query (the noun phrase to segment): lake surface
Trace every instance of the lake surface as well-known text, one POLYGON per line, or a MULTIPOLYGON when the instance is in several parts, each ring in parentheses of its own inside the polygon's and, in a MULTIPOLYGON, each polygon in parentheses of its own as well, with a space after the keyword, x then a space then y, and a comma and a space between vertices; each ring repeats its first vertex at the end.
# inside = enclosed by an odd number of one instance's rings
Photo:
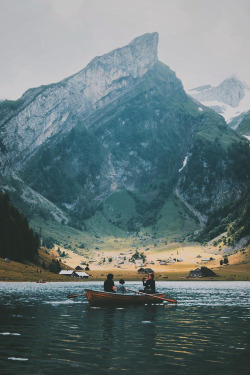
MULTIPOLYGON (((40 284, 32 283, 10 283, 0 282, 0 374, 7 374, 115 374, 229 374, 249 374, 250 362, 250 282, 208 282, 192 281, 190 282, 157 282, 158 290, 167 292, 167 296, 178 300, 178 306, 162 305, 150 305, 120 308, 90 308, 84 296, 67 300, 67 294, 83 293, 85 287, 102 291, 103 282, 53 283, 40 284)), ((129 282, 125 284, 132 289, 138 290, 141 283, 129 282)))

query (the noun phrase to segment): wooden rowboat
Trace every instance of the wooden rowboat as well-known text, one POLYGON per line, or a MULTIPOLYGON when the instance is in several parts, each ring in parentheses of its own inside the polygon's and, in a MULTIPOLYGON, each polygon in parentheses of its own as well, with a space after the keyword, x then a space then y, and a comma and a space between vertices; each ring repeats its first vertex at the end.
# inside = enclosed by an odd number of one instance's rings
POLYGON ((117 305, 121 306, 127 305, 150 304, 158 304, 163 302, 163 300, 166 296, 165 294, 161 293, 147 295, 145 294, 123 294, 107 292, 96 291, 85 289, 86 295, 89 302, 91 306, 101 306, 105 305, 107 306, 111 305, 112 306, 117 305))

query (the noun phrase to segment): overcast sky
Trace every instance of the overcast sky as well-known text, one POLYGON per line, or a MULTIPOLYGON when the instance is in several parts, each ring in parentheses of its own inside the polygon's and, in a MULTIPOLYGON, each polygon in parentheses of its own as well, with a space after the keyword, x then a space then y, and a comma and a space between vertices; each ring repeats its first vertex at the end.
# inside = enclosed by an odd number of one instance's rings
POLYGON ((28 88, 59 81, 81 70, 94 57, 108 52, 115 48, 125 45, 137 36, 150 32, 158 31, 160 39, 159 44, 159 59, 170 67, 182 81, 186 89, 209 83, 215 85, 233 74, 250 85, 250 0, 245 0, 0 0, 0 99, 17 99, 28 88))

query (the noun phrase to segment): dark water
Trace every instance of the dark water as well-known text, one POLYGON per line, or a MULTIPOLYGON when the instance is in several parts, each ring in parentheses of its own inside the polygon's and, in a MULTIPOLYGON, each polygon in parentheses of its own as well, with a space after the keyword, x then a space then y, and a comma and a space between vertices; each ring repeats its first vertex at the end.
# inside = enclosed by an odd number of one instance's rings
MULTIPOLYGON (((168 291, 168 296, 178 299, 178 306, 152 305, 122 308, 90 308, 84 297, 69 300, 65 297, 71 293, 82 293, 84 287, 102 290, 102 283, 95 282, 77 283, 48 283, 44 284, 28 283, 2 283, 0 285, 0 374, 7 374, 114 374, 122 373, 127 374, 249 374, 250 356, 249 346, 250 336, 250 282, 158 282, 158 291, 168 291)), ((131 282, 126 285, 136 289, 140 284, 131 282)))

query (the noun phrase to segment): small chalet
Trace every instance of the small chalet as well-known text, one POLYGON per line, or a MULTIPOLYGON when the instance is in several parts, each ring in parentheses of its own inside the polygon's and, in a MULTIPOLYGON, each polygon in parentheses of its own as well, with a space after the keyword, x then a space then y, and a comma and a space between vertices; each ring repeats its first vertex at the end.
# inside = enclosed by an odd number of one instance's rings
POLYGON ((73 270, 62 270, 59 272, 59 276, 60 275, 71 277, 75 277, 76 275, 75 271, 73 270))
POLYGON ((189 276, 190 277, 213 277, 217 275, 210 269, 206 267, 202 267, 200 268, 195 269, 197 270, 190 271, 189 276))
POLYGON ((141 268, 136 271, 140 274, 144 274, 147 273, 145 274, 154 273, 154 271, 150 268, 141 268))
POLYGON ((201 277, 202 277, 202 272, 201 268, 196 268, 198 269, 192 270, 190 271, 189 276, 190 277, 196 278, 201 277))
POLYGON ((144 268, 140 267, 142 268, 139 268, 137 272, 140 274, 144 274, 145 272, 144 268))
POLYGON ((148 273, 154 273, 154 271, 150 268, 146 268, 144 269, 144 273, 150 274, 148 273))
POLYGON ((84 269, 82 267, 78 265, 75 269, 75 271, 80 271, 84 269))
POLYGON ((89 276, 86 272, 75 272, 76 276, 77 277, 86 279, 90 277, 89 276))

